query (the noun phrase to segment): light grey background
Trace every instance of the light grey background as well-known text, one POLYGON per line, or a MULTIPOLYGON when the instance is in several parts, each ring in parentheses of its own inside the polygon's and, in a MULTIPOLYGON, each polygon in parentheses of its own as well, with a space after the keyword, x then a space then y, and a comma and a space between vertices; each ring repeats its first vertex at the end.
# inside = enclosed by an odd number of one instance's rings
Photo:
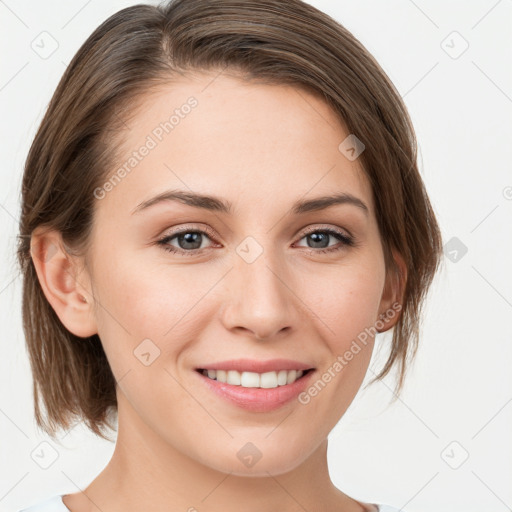
MULTIPOLYGON (((503 512, 512 508, 512 388, 511 384, 512 252, 512 69, 512 0, 441 1, 381 0, 342 1, 310 0, 312 4, 339 20, 370 50, 391 78, 408 106, 419 140, 421 169, 447 245, 443 267, 427 303, 421 347, 402 397, 389 407, 395 374, 359 393, 349 410, 329 437, 329 464, 333 481, 342 491, 362 501, 391 504, 411 512, 503 512)), ((116 0, 28 1, 0 0, 0 36, 2 56, 0 82, 1 123, 0 212, 1 237, 0 296, 2 357, 0 361, 0 511, 12 511, 57 493, 70 493, 86 487, 108 462, 115 445, 98 439, 79 425, 66 435, 59 446, 36 429, 32 407, 32 382, 21 324, 21 283, 15 260, 20 181, 29 145, 65 66, 89 34, 113 12, 137 2, 116 0), (45 470, 38 464, 51 462, 53 453, 58 458, 45 470), (34 449, 45 457, 30 457, 34 449)), ((389 335, 379 336, 367 379, 371 378, 388 353, 389 335)))

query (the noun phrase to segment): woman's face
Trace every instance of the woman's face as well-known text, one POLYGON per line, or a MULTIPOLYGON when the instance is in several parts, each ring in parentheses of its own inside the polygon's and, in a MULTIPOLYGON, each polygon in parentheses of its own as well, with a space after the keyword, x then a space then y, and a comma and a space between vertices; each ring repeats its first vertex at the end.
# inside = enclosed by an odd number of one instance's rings
POLYGON ((300 89, 279 85, 255 85, 224 75, 200 73, 148 95, 136 115, 126 121, 123 146, 110 183, 94 191, 97 198, 89 270, 96 307, 95 323, 117 382, 121 433, 125 421, 152 445, 175 449, 206 466, 225 472, 256 475, 277 474, 293 469, 314 452, 345 412, 363 381, 374 345, 369 330, 394 301, 387 287, 383 254, 370 186, 354 153, 338 148, 348 135, 326 103, 300 89), (261 389, 227 385, 240 393, 237 401, 212 390, 224 387, 196 370, 215 368, 220 361, 243 359, 259 362, 285 358, 315 368, 295 384, 261 389), (215 197, 216 201, 150 200, 169 192, 215 197), (346 199, 324 208, 314 199, 337 195, 346 199))

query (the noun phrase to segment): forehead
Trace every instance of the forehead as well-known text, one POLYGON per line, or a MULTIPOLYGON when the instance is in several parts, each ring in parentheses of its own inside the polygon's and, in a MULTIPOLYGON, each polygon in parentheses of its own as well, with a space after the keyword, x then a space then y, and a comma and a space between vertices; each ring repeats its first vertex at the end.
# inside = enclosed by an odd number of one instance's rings
POLYGON ((235 76, 203 72, 188 75, 141 96, 132 116, 126 120, 116 162, 106 179, 112 183, 100 207, 127 214, 142 201, 167 189, 177 188, 225 197, 236 206, 242 202, 246 207, 281 204, 285 206, 304 196, 322 195, 342 191, 363 198, 371 212, 373 208, 371 188, 358 160, 350 160, 338 146, 350 135, 334 111, 316 95, 298 87, 244 81, 235 76))

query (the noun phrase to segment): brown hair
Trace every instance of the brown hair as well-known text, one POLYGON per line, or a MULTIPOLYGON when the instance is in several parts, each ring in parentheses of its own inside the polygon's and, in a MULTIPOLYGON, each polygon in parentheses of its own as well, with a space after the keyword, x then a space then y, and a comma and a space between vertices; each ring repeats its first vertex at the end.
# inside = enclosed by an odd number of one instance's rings
POLYGON ((94 189, 103 183, 116 161, 116 145, 112 136, 121 132, 122 116, 134 111, 134 106, 150 88, 168 82, 183 71, 232 69, 248 80, 299 86, 320 96, 337 114, 342 123, 365 144, 365 150, 358 158, 372 186, 387 271, 400 272, 391 255, 391 248, 403 257, 407 270, 400 317, 393 330, 391 352, 383 369, 372 381, 383 378, 397 361, 399 365, 398 394, 402 387, 408 363, 417 351, 421 307, 440 261, 441 235, 417 166, 416 138, 406 107, 389 78, 365 48, 346 28, 314 7, 299 0, 175 0, 159 6, 137 5, 118 11, 98 27, 83 44, 67 68, 53 96, 30 149, 23 176, 18 260, 23 274, 23 324, 34 381, 34 405, 37 424, 54 438, 57 427, 69 427, 70 419, 81 418, 95 434, 105 437, 100 429, 108 425, 108 414, 117 410, 116 383, 97 334, 85 339, 75 336, 63 326, 42 291, 31 256, 30 237, 36 227, 43 226, 60 231, 65 245, 78 252, 87 250, 95 205, 94 189), (47 420, 41 415, 40 397, 47 411, 47 420))

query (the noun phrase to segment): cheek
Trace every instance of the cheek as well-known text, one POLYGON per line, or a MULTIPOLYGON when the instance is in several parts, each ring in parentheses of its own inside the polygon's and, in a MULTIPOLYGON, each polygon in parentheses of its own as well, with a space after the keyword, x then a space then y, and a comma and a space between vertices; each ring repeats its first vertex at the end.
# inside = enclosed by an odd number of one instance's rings
MULTIPOLYGON (((158 355, 179 354, 189 339, 194 339, 194 333, 201 330, 203 321, 208 320, 208 315, 204 310, 208 303, 204 296, 222 274, 205 268, 201 272, 194 266, 172 268, 163 260, 151 265, 134 255, 131 257, 126 254, 122 257, 113 255, 95 271, 95 295, 99 301, 97 309, 98 332, 115 373, 124 374, 136 361, 134 353, 145 339, 154 342, 153 352, 158 355)), ((145 341, 147 347, 151 350, 152 344, 145 341)), ((155 363, 166 359, 163 357, 159 360, 155 359, 155 363)))
POLYGON ((374 325, 377 319, 384 283, 384 268, 377 259, 365 265, 360 262, 356 265, 342 264, 336 268, 332 267, 304 284, 302 295, 309 298, 306 302, 312 311, 325 326, 323 330, 332 347, 341 350, 364 330, 374 325))
MULTIPOLYGON (((178 265, 172 266, 156 248, 146 249, 139 251, 112 251, 108 258, 97 254, 101 264, 95 271, 95 291, 100 303, 98 310, 98 332, 116 377, 125 373, 137 362, 134 353, 144 340, 150 340, 155 344, 154 353, 163 356, 157 363, 179 357, 189 343, 193 343, 207 327, 218 310, 219 301, 234 299, 211 293, 228 268, 222 263, 218 266, 212 263, 178 265), (148 266, 147 251, 155 251, 153 262, 148 266)), ((373 326, 377 318, 384 279, 384 267, 379 252, 366 250, 335 263, 329 263, 295 269, 296 275, 290 274, 299 309, 304 302, 307 314, 297 327, 308 330, 312 327, 318 331, 332 354, 343 353, 353 340, 366 328, 373 326), (294 279, 300 273, 310 277, 294 279)))
POLYGON ((311 424, 311 436, 319 435, 326 436, 347 410, 360 388, 368 369, 374 345, 373 337, 367 330, 376 324, 384 280, 384 267, 380 265, 379 260, 370 258, 365 265, 362 258, 352 265, 348 263, 330 269, 327 276, 324 271, 301 290, 309 298, 306 302, 316 316, 317 331, 321 332, 323 344, 319 341, 319 351, 323 353, 322 365, 316 378, 300 397, 300 401, 309 417, 322 418, 321 427, 317 424, 311 424))

